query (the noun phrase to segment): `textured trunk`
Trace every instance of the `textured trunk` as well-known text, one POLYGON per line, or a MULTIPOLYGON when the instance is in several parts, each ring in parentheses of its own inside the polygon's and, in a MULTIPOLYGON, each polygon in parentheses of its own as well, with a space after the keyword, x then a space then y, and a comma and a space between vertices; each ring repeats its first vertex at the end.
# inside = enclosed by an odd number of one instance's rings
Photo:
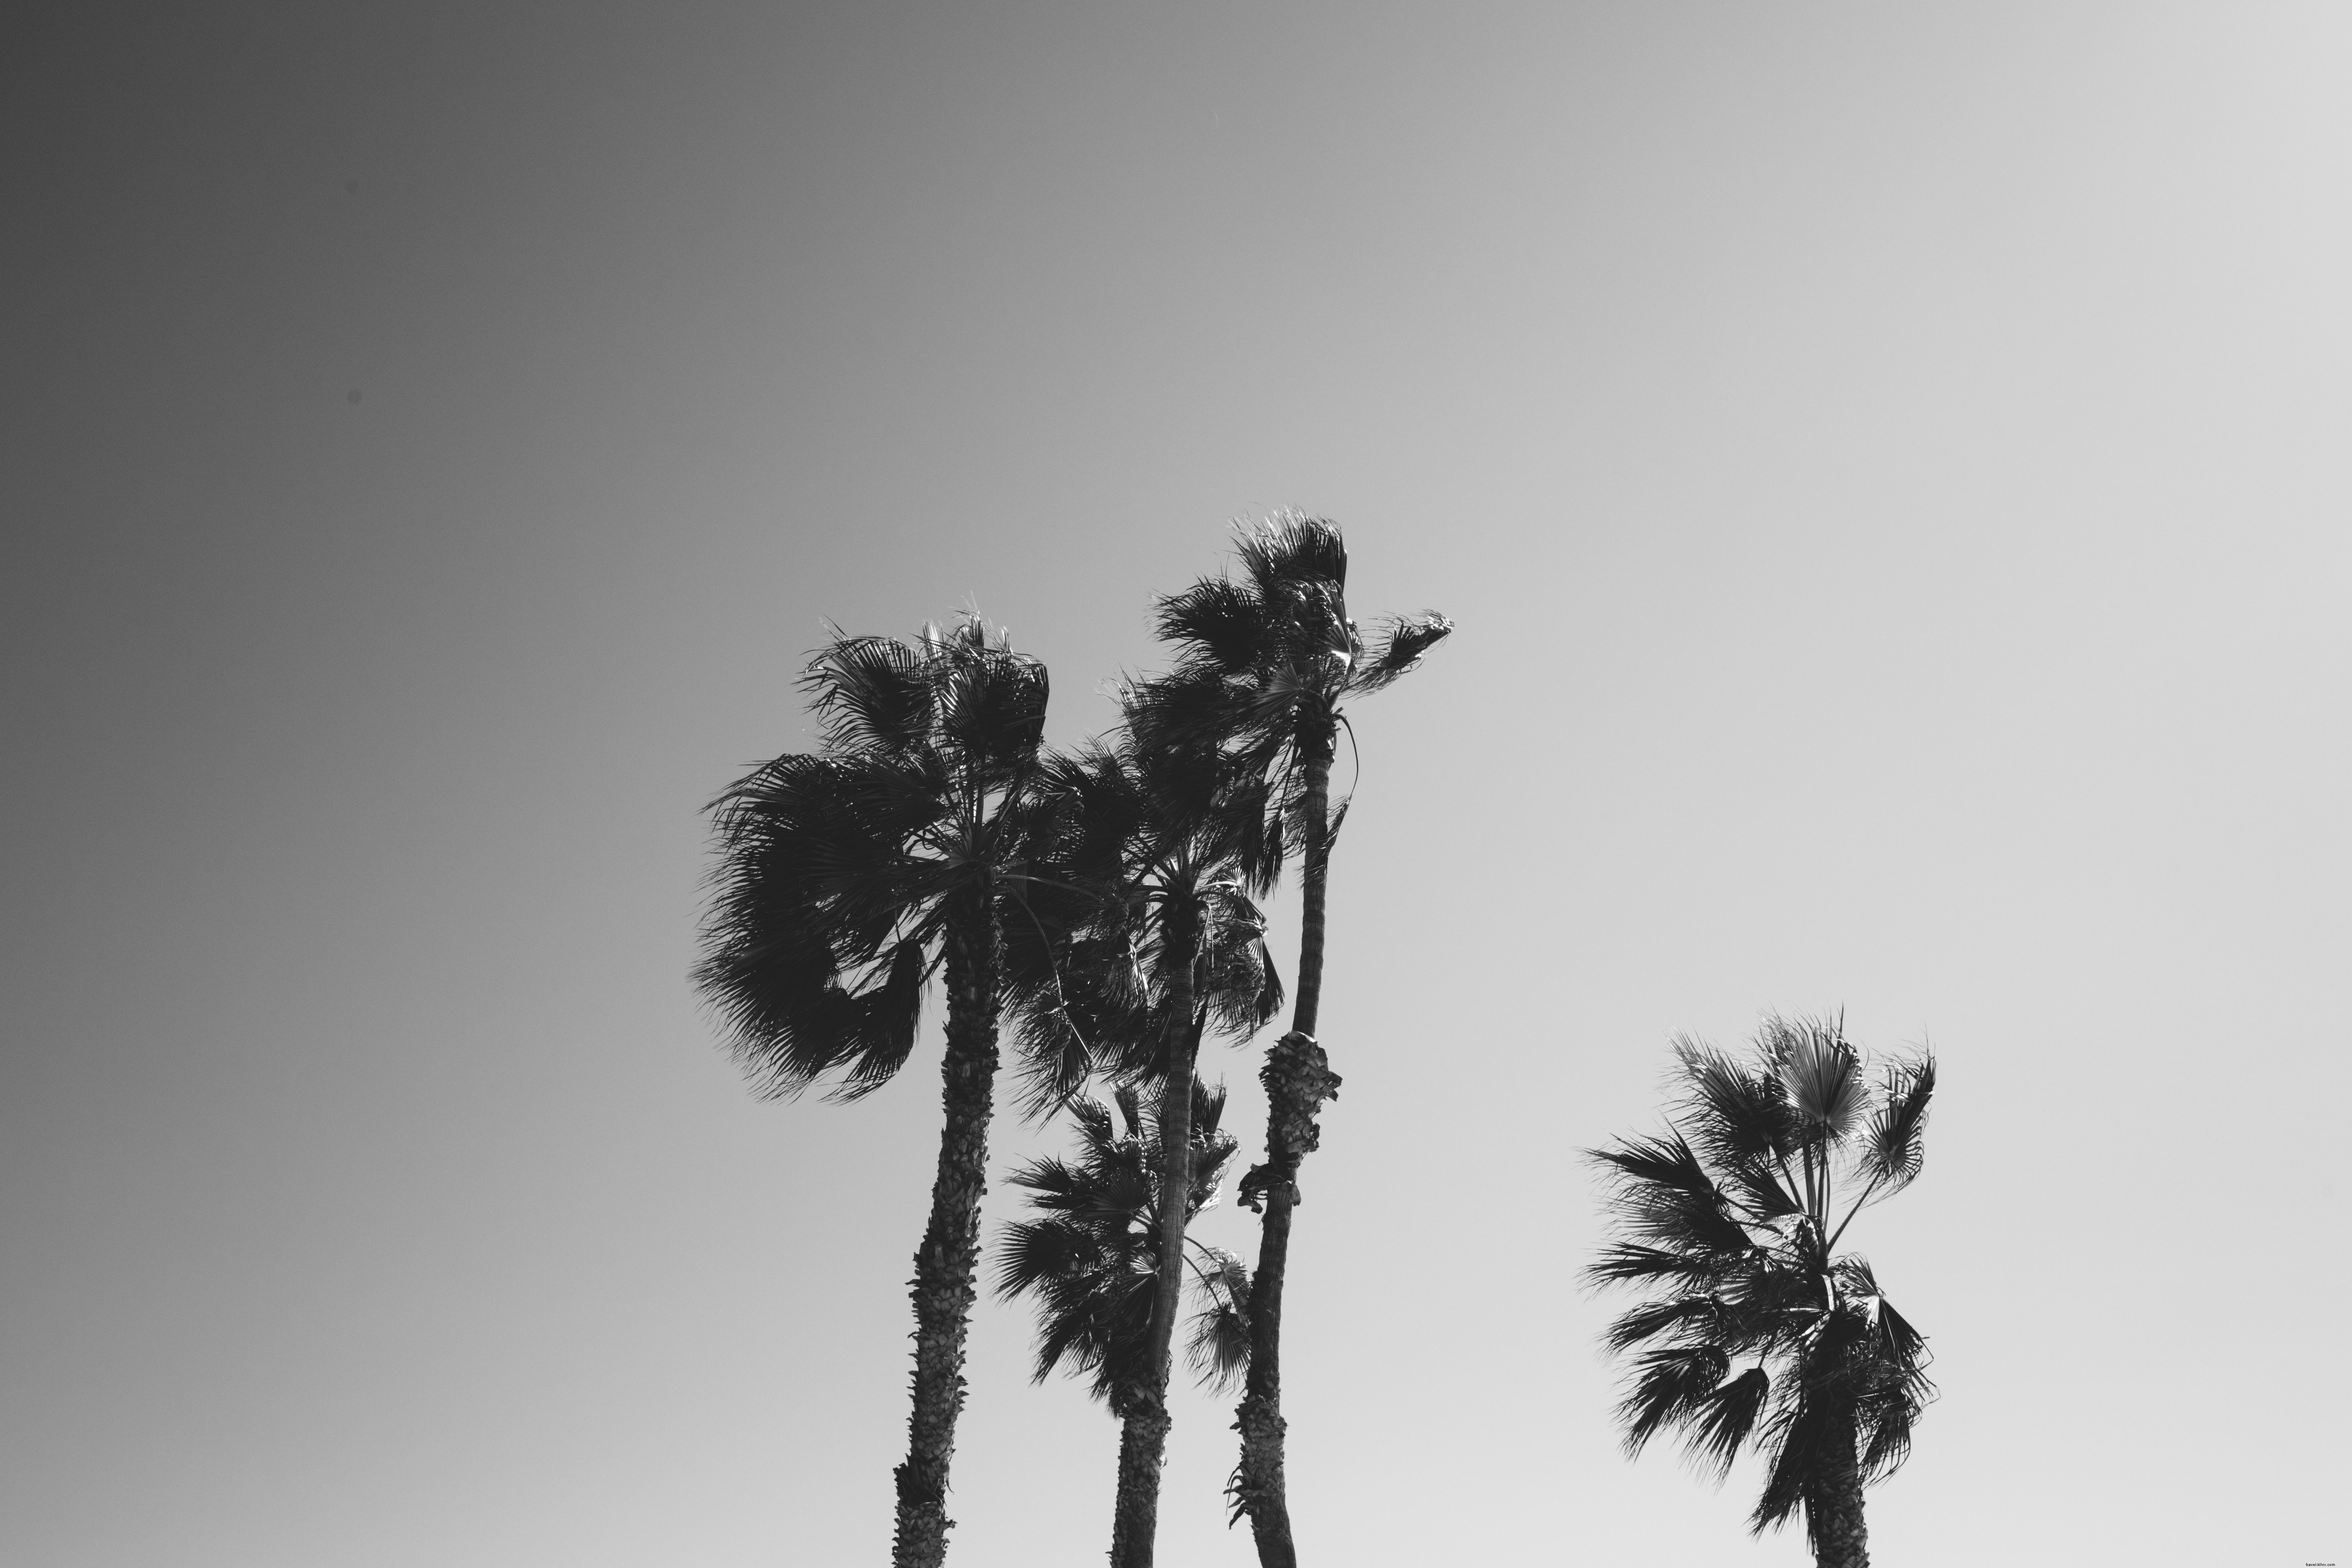
POLYGON ((976 894, 951 914, 945 933, 948 998, 947 1042, 943 1069, 944 1125, 929 1225, 918 1254, 912 1289, 916 1349, 908 1458, 897 1469, 897 1525, 893 1552, 894 1568, 938 1568, 944 1559, 950 1521, 944 1513, 956 1426, 963 1398, 962 1365, 975 1279, 997 1047, 1000 939, 992 904, 976 894))
POLYGON ((1150 1563, 1155 1537, 1160 1470, 1171 1422, 1163 1407, 1131 1410, 1122 1422, 1118 1485, 1110 1561, 1115 1566, 1135 1562, 1150 1563))
POLYGON ((1307 1036, 1293 1030, 1272 1047, 1260 1075, 1269 1103, 1268 1164, 1250 1173, 1243 1202, 1264 1206, 1260 1258, 1246 1311, 1251 1349, 1244 1398, 1238 1409, 1236 1426, 1242 1436, 1240 1461, 1229 1489, 1237 1512, 1248 1513, 1263 1568, 1294 1568, 1297 1559, 1287 1515, 1279 1356, 1283 1289, 1291 1218, 1299 1195, 1291 1178, 1301 1160, 1319 1144, 1317 1111, 1340 1087, 1320 1047, 1307 1036))
POLYGON ((1303 757, 1307 835, 1302 872, 1300 956, 1291 1030, 1270 1051, 1261 1077, 1268 1094, 1267 1163, 1245 1179, 1244 1202, 1263 1201, 1261 1248, 1246 1312, 1251 1350, 1244 1399, 1236 1413, 1242 1454, 1229 1489, 1236 1510, 1250 1518, 1261 1568, 1296 1568, 1297 1557, 1287 1507, 1280 1372, 1282 1300, 1299 1163, 1320 1141, 1315 1114, 1339 1086, 1314 1037, 1318 1026, 1325 941, 1329 835, 1328 788, 1331 752, 1328 739, 1303 757))
POLYGON ((1157 1504, 1165 1443, 1171 1422, 1167 1408, 1172 1333, 1181 1305, 1185 1232, 1192 1174, 1191 1124, 1192 1083, 1199 1036, 1193 1018, 1193 970, 1201 939, 1197 912, 1187 900, 1171 898, 1164 906, 1163 955, 1168 975, 1162 1004, 1171 1037, 1159 1121, 1160 1153, 1157 1210, 1160 1247, 1150 1330, 1143 1364, 1146 1385, 1137 1395, 1123 1438, 1112 1558, 1113 1568, 1151 1568, 1155 1549, 1157 1504))
POLYGON ((1860 1474, 1855 1459, 1856 1442, 1853 1418, 1850 1412, 1842 1424, 1841 1440, 1832 1444, 1833 1450, 1841 1458, 1805 1491, 1809 1531, 1818 1568, 1868 1568, 1867 1535, 1860 1474))

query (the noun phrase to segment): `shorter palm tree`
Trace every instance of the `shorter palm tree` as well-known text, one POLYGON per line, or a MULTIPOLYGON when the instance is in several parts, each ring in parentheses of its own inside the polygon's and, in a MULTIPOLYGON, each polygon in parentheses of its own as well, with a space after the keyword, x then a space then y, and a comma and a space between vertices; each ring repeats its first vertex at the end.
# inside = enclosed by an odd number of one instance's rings
MULTIPOLYGON (((1012 952, 1009 993, 1019 1026, 1031 1110, 1051 1110, 1093 1074, 1156 1085, 1160 1158, 1160 1255, 1144 1386, 1134 1397, 1161 1407, 1123 1417, 1139 1459, 1124 1475, 1113 1568, 1149 1568, 1153 1560, 1160 1457, 1171 1419, 1164 1404, 1187 1270, 1181 1195, 1188 1184, 1192 1092, 1198 1050, 1210 1027, 1243 1038, 1265 1023, 1282 1000, 1249 874, 1247 851, 1262 815, 1233 760, 1204 745, 1145 747, 1129 726, 1112 740, 1050 763, 1027 882, 1041 909, 1033 931, 1012 952)), ((1131 717, 1140 700, 1132 685, 1123 700, 1131 717)))
POLYGON ((1918 1175, 1936 1066, 1929 1056, 1885 1064, 1876 1077, 1835 1021, 1768 1019, 1747 1061, 1684 1037, 1674 1046, 1682 1090, 1664 1136, 1625 1139, 1589 1155, 1603 1169, 1619 1237, 1587 1272, 1596 1285, 1633 1287, 1648 1298, 1613 1321, 1604 1340, 1611 1353, 1639 1352, 1618 1414, 1630 1456, 1664 1428, 1678 1429, 1692 1459, 1721 1479, 1751 1440, 1766 1458, 1768 1479, 1749 1521, 1756 1531, 1783 1523, 1801 1506, 1818 1568, 1868 1568, 1862 1489, 1896 1469, 1910 1452, 1912 1426, 1933 1396, 1924 1338, 1885 1298, 1865 1258, 1835 1248, 1860 1208, 1898 1192, 1918 1175))
MULTIPOLYGON (((1155 1384, 1156 1312, 1161 1244, 1160 1116, 1130 1085, 1115 1091, 1116 1110, 1090 1099, 1069 1102, 1080 1145, 1074 1159, 1045 1158, 1026 1163, 1009 1177, 1042 1217, 1006 1226, 1000 1243, 997 1290, 1003 1298, 1035 1297, 1039 1327, 1034 1377, 1041 1383, 1060 1367, 1083 1376, 1122 1424, 1116 1534, 1131 1527, 1126 1501, 1149 1468, 1154 1487, 1165 1426, 1161 1394, 1155 1384)), ((1196 1306, 1189 1341, 1189 1362, 1205 1385, 1229 1389, 1245 1366, 1249 1345, 1244 1312, 1249 1287, 1247 1268, 1238 1258, 1186 1236, 1187 1261, 1196 1306)), ((1213 1205, 1237 1144, 1219 1128, 1226 1095, 1192 1080, 1186 1218, 1213 1205)))

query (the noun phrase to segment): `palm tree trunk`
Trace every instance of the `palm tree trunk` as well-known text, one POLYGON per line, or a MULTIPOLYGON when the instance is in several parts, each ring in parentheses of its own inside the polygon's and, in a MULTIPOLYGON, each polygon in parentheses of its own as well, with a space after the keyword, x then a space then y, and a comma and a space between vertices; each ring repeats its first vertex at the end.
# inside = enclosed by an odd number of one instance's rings
POLYGON ((1242 1436, 1240 1460, 1229 1489, 1236 1509, 1250 1517, 1261 1568, 1296 1568, 1297 1557, 1287 1507, 1285 1455, 1286 1423, 1281 1413, 1280 1346, 1282 1303, 1293 1212, 1299 1198, 1295 1180, 1299 1163, 1320 1141, 1315 1114, 1339 1085, 1316 1039, 1326 934, 1327 885, 1330 847, 1328 794, 1332 745, 1328 737, 1304 755, 1304 815, 1308 826, 1302 875, 1300 954, 1292 1028, 1270 1051, 1261 1076, 1268 1095, 1267 1163, 1244 1181, 1244 1192, 1263 1192, 1261 1247, 1247 1309, 1251 1354, 1236 1426, 1242 1436))
POLYGON ((1155 1538, 1160 1471, 1171 1421, 1163 1405, 1151 1408, 1135 1407, 1123 1418, 1110 1563, 1116 1566, 1138 1561, 1148 1564, 1151 1560, 1155 1538))
POLYGON ((1167 1408, 1173 1328, 1181 1307, 1185 1233, 1192 1173, 1191 1128, 1192 1084, 1200 1032, 1193 1016, 1193 970, 1200 942, 1199 915, 1187 899, 1171 898, 1163 907, 1163 957, 1168 976, 1162 1001, 1171 1046, 1159 1118, 1160 1163, 1157 1208, 1160 1250, 1150 1336, 1143 1364, 1147 1384, 1137 1394, 1123 1439, 1111 1568, 1151 1568, 1155 1550, 1157 1502, 1167 1434, 1171 1424, 1167 1408))
POLYGON ((945 930, 948 1010, 943 1080, 944 1124, 928 1227, 917 1255, 911 1293, 916 1320, 916 1358, 908 1458, 895 1470, 898 1500, 893 1568, 940 1568, 953 1521, 944 1515, 956 1426, 963 1399, 965 1343, 975 1281, 997 1047, 1001 939, 992 905, 985 894, 974 894, 951 914, 945 930))
POLYGON ((1842 1431, 1830 1447, 1838 1457, 1806 1489, 1808 1530, 1815 1553, 1817 1568, 1868 1568, 1867 1533, 1860 1474, 1855 1459, 1855 1426, 1850 1411, 1842 1423, 1842 1431))

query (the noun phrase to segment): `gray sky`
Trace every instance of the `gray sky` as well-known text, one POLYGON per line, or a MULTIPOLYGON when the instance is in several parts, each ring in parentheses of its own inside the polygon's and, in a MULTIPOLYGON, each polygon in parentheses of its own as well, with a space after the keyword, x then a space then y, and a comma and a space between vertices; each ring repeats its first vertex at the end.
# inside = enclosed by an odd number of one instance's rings
MULTIPOLYGON (((0 1559, 44 1568, 877 1563, 904 1433, 908 1277, 937 1142, 936 1044, 860 1107, 754 1102, 688 991, 706 800, 746 763, 807 743, 792 678, 824 625, 899 633, 972 603, 1053 666, 1058 739, 1104 725, 1103 679, 1149 661, 1148 600, 1220 563, 1227 519, 1298 504, 1347 525, 1360 610, 1443 608, 1462 628, 1421 674, 1362 711, 1363 777, 1339 863, 1325 1038, 1346 1081, 1299 1212, 1287 1352, 1295 1512, 1318 1563, 1802 1563, 1801 1532, 1745 1542, 1752 1472, 1713 1493, 1661 1452, 1622 1460, 1580 1268, 1599 1230, 1579 1148, 1651 1123, 1670 1032, 1740 1039, 1765 1008, 1836 1008, 1872 1046, 1934 1041, 1947 1071, 1921 1184, 1853 1232, 1935 1351, 1942 1397, 1870 1518, 1883 1561, 2300 1564, 2352 1552, 2343 1319, 2352 503, 2352 13, 2326 5, 1205 5, 41 6, 0 55, 5 258, 5 925, 0 974, 0 1559)), ((977 1316, 952 1510, 959 1565, 1094 1562, 1108 1539, 1116 1428, 1074 1385, 1028 1386, 1026 1319, 990 1303, 977 1316)), ((1164 1562, 1250 1562, 1223 1521, 1228 1402, 1181 1404, 1162 1505, 1164 1562)), ((1255 1053, 1227 1054, 1237 1127, 1256 1133, 1255 1053)), ((998 1165, 1060 1141, 1003 1121, 998 1165)), ((1228 1206, 1208 1234, 1255 1247, 1228 1206)))

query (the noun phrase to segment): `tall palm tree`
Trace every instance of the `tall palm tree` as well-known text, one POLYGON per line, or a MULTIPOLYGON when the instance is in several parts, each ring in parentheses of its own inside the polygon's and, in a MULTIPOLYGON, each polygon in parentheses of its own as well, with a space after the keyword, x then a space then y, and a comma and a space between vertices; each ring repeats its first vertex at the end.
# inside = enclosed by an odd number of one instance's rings
POLYGON ((1339 529, 1329 521, 1286 511, 1240 539, 1241 577, 1205 578, 1159 605, 1159 636, 1178 649, 1176 668, 1143 692, 1130 722, 1145 747, 1211 743, 1234 761, 1260 791, 1264 826, 1251 850, 1250 870, 1270 880, 1289 844, 1303 851, 1300 952, 1291 1028, 1270 1050, 1261 1075, 1269 1103, 1266 1161, 1243 1182, 1242 1202, 1264 1214, 1249 1317, 1252 1343, 1244 1397, 1236 1415, 1243 1445, 1231 1489, 1236 1512, 1249 1515, 1262 1568, 1295 1568, 1297 1557, 1287 1507, 1280 1374, 1282 1302, 1299 1164, 1319 1143, 1316 1114, 1340 1084, 1316 1037, 1322 988, 1329 857, 1346 805, 1332 809, 1329 777, 1349 703, 1395 682, 1454 628, 1442 614, 1393 618, 1369 642, 1349 615, 1345 594, 1347 553, 1339 529))
POLYGON ((713 804, 716 861, 696 981, 762 1093, 788 1097, 826 1080, 835 1100, 854 1100, 888 1082, 910 1055, 926 984, 943 969, 947 1002, 943 1131, 928 1226, 914 1262, 915 1366, 907 1459, 897 1468, 897 1568, 938 1568, 951 1522, 945 1512, 976 1266, 998 1040, 1003 921, 1021 893, 1025 843, 1037 827, 1047 671, 973 619, 947 633, 929 626, 917 641, 837 636, 813 658, 803 681, 819 726, 820 751, 778 757, 740 780, 713 804))
MULTIPOLYGON (((1250 896, 1249 852, 1261 827, 1256 798, 1222 752, 1197 744, 1144 747, 1129 725, 1114 739, 1049 765, 1053 829, 1040 836, 1035 893, 1058 900, 1040 931, 1061 931, 1058 964, 1016 964, 1014 987, 1034 1110, 1066 1103, 1092 1072, 1158 1086, 1159 1213, 1174 1217, 1159 1226, 1155 1293, 1138 1382, 1126 1395, 1120 1483, 1112 1553, 1113 1568, 1148 1568, 1153 1560, 1160 1476, 1170 1422, 1166 1395, 1185 1266, 1183 1194, 1191 1179, 1191 1121, 1195 1066, 1203 1034, 1213 1026, 1245 1037, 1278 1008, 1281 990, 1263 945, 1264 921, 1250 896)), ((1124 696, 1129 716, 1146 697, 1132 686, 1124 696)))
POLYGON ((1616 1319, 1605 1339, 1612 1353, 1639 1352, 1618 1413, 1630 1456, 1664 1427, 1679 1430, 1691 1458, 1721 1479, 1751 1438, 1767 1459, 1767 1479, 1749 1522, 1755 1531, 1785 1522, 1801 1506, 1819 1568, 1868 1568, 1863 1488, 1892 1472, 1909 1454, 1912 1428, 1933 1394, 1924 1339, 1885 1297, 1866 1259, 1835 1248, 1860 1209, 1899 1191, 1918 1176, 1936 1069, 1931 1056, 1885 1064, 1876 1076, 1835 1021, 1768 1019, 1746 1062, 1686 1038, 1675 1044, 1680 1093, 1664 1136, 1626 1139, 1589 1155, 1602 1168, 1619 1237, 1588 1272, 1596 1284, 1631 1286, 1648 1298, 1616 1319))
MULTIPOLYGON (((1092 1099, 1069 1103, 1080 1139, 1077 1159, 1032 1161, 1010 1177, 1044 1217, 1008 1226, 1000 1243, 998 1292, 1008 1299, 1034 1293, 1038 1300, 1037 1382, 1063 1365, 1090 1378, 1093 1392, 1121 1422, 1120 1503, 1114 1521, 1115 1540, 1127 1531, 1129 1473, 1158 1463, 1150 1425, 1159 1402, 1150 1392, 1160 1305, 1157 1281, 1165 1233, 1160 1224, 1160 1119, 1129 1084, 1115 1093, 1118 1114, 1092 1099)), ((1248 1354, 1242 1314, 1249 1280, 1241 1259, 1186 1237, 1187 1261, 1198 1306, 1191 1336, 1190 1361, 1204 1384, 1229 1386, 1248 1354)), ((1186 1218, 1211 1205, 1237 1143, 1219 1128, 1225 1095, 1194 1079, 1191 1100, 1186 1218)))

